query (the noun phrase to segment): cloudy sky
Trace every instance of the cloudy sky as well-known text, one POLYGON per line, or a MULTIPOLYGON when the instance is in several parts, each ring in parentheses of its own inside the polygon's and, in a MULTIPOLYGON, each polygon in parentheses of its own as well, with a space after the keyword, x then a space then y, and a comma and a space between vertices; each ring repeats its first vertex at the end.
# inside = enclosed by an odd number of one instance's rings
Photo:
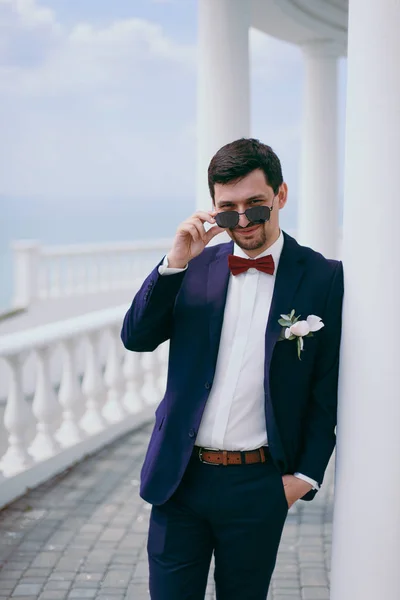
MULTIPOLYGON (((117 198, 146 199, 166 197, 194 198, 196 63, 196 0, 0 0, 0 197, 48 198, 91 203, 117 198)), ((251 31, 252 101, 252 134, 273 146, 281 157, 285 176, 295 198, 299 160, 301 125, 302 61, 299 49, 270 38, 256 31, 251 31)), ((344 64, 341 68, 341 107, 344 99, 344 64)))

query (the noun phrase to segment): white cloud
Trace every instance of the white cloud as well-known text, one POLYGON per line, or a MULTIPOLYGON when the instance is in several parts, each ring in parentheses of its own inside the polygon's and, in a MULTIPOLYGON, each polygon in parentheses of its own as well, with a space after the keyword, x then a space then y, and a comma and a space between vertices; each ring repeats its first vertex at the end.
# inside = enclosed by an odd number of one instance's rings
POLYGON ((40 26, 49 27, 53 29, 56 25, 53 11, 47 7, 40 6, 33 0, 0 0, 0 14, 2 18, 9 21, 13 19, 18 20, 21 26, 28 28, 40 26))
MULTIPOLYGON (((98 26, 90 22, 77 22, 70 27, 61 25, 53 11, 42 6, 39 0, 0 0, 0 132, 0 162, 2 166, 0 194, 14 196, 80 199, 84 197, 147 197, 179 195, 191 197, 194 193, 196 129, 195 124, 196 71, 194 45, 181 44, 169 36, 160 24, 137 18, 121 19, 98 26)), ((278 118, 286 103, 289 117, 290 84, 298 75, 302 60, 298 49, 267 36, 256 30, 251 30, 250 36, 255 134, 265 141, 277 139, 290 152, 299 135, 296 119, 278 118)))
MULTIPOLYGON (((166 36, 160 26, 142 19, 129 19, 112 22, 109 26, 100 28, 87 23, 79 23, 69 31, 64 31, 55 22, 49 32, 52 37, 55 30, 58 34, 58 44, 50 49, 38 68, 25 69, 23 64, 16 65, 14 70, 8 68, 8 77, 6 81, 14 93, 39 95, 44 96, 67 92, 81 94, 100 88, 131 85, 133 77, 147 71, 147 74, 162 64, 164 68, 173 68, 177 66, 194 67, 194 48, 178 44, 166 36)), ((19 33, 23 28, 22 20, 13 26, 19 33)), ((31 26, 35 31, 35 20, 31 26)), ((12 0, 5 0, 10 4, 12 0)))
POLYGON ((38 6, 33 0, 0 0, 0 67, 28 67, 39 64, 50 50, 58 41, 60 33, 60 28, 55 19, 54 14, 50 9, 38 6))
POLYGON ((0 0, 0 31, 7 30, 7 39, 0 48, 0 126, 3 132, 0 142, 0 159, 3 167, 0 194, 13 195, 81 198, 85 195, 157 195, 166 185, 171 190, 182 186, 188 191, 192 186, 191 167, 193 152, 191 140, 184 134, 187 124, 182 121, 186 90, 181 88, 194 77, 194 48, 177 43, 167 36, 160 25, 141 19, 116 20, 107 25, 96 26, 91 23, 77 23, 70 29, 62 27, 51 10, 44 8, 36 0, 0 0), (184 157, 183 175, 176 169, 177 155, 184 157), (180 127, 181 131, 174 135, 174 127, 180 127))

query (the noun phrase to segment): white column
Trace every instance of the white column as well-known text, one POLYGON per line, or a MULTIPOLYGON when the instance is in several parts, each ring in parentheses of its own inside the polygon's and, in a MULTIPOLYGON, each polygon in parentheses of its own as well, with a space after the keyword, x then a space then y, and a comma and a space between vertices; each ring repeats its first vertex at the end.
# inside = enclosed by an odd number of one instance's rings
POLYGON ((332 600, 376 600, 398 600, 400 587, 400 477, 398 463, 400 451, 400 341, 397 333, 400 291, 400 275, 398 265, 400 253, 400 203, 398 197, 400 186, 400 35, 400 3, 392 0, 350 0, 349 24, 346 161, 343 259, 345 271, 344 327, 341 361, 336 500, 334 521, 332 571, 332 600))
POLYGON ((338 88, 338 49, 334 44, 321 42, 303 46, 305 65, 305 75, 303 105, 303 122, 298 225, 298 241, 313 248, 329 258, 336 258, 339 229, 338 216, 338 88))
POLYGON ((198 48, 197 125, 197 208, 209 210, 211 203, 207 181, 207 171, 210 160, 217 150, 227 143, 242 137, 248 137, 250 132, 249 79, 249 47, 250 3, 243 0, 198 0, 198 48))

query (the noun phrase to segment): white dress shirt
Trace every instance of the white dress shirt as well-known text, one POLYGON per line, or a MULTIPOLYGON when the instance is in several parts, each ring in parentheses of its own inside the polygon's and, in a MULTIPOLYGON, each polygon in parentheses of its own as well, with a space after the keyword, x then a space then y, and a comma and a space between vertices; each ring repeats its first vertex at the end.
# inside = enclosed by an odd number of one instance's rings
MULTIPOLYGON (((229 281, 219 350, 213 384, 204 412, 197 436, 196 445, 202 447, 227 450, 251 450, 268 445, 265 414, 264 375, 265 349, 265 333, 271 305, 278 265, 284 242, 282 231, 277 241, 265 251, 256 257, 259 258, 271 254, 275 264, 275 272, 272 276, 251 268, 240 275, 230 276, 229 281)), ((159 268, 160 275, 172 275, 183 270, 168 268, 167 257, 159 268)), ((311 484, 315 490, 319 488, 317 482, 307 476, 297 473, 295 475, 311 484)), ((249 258, 242 249, 234 244, 234 255, 249 258)))

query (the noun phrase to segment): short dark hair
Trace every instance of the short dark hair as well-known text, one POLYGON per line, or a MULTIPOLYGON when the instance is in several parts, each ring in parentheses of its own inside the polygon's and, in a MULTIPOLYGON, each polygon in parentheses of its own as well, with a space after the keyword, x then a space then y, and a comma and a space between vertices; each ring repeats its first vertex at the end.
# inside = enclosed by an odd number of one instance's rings
POLYGON ((283 178, 280 160, 271 147, 262 143, 258 140, 253 138, 242 138, 224 146, 215 154, 210 163, 208 170, 208 183, 211 196, 214 203, 215 199, 215 183, 226 184, 243 178, 256 169, 261 169, 264 173, 267 184, 273 188, 275 194, 277 194, 280 186, 283 182, 283 178))

